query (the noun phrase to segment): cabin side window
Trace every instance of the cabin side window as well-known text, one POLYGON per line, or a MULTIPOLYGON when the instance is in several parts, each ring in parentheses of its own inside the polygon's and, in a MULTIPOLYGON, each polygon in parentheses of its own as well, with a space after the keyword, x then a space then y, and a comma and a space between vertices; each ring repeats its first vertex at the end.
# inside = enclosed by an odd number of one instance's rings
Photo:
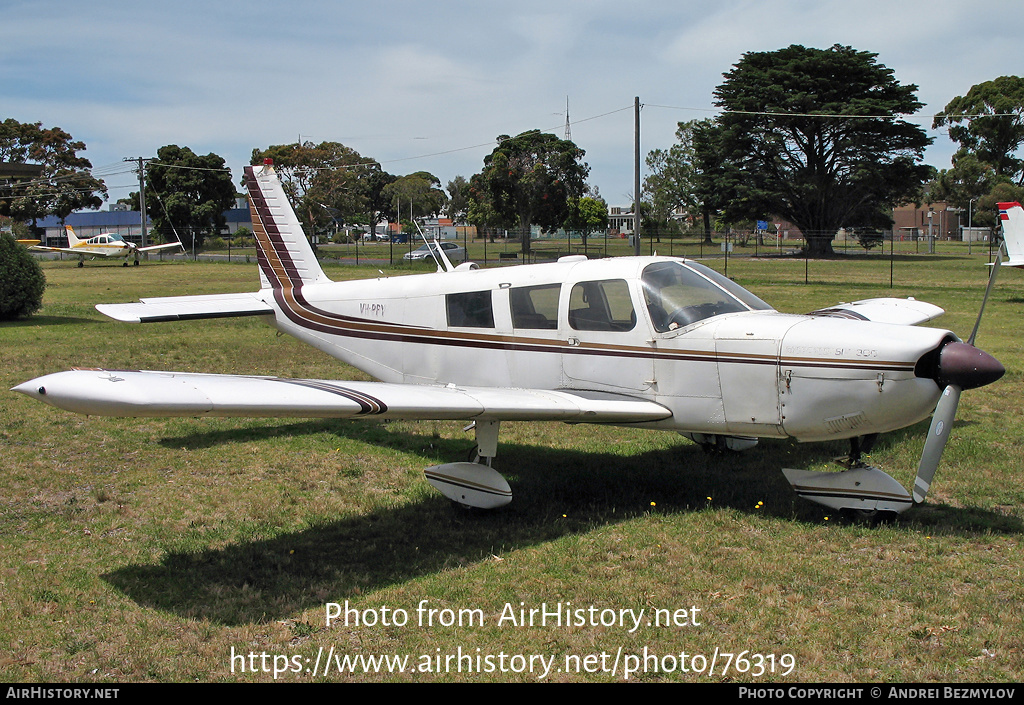
POLYGON ((519 329, 556 329, 560 288, 560 284, 543 285, 513 288, 509 290, 509 297, 513 327, 519 329))
POLYGON ((494 323, 491 291, 466 292, 446 295, 447 317, 449 327, 493 328, 494 323))
POLYGON ((611 280, 580 282, 573 286, 570 296, 568 320, 571 327, 576 330, 597 331, 629 331, 635 327, 636 317, 626 280, 616 279, 611 280))

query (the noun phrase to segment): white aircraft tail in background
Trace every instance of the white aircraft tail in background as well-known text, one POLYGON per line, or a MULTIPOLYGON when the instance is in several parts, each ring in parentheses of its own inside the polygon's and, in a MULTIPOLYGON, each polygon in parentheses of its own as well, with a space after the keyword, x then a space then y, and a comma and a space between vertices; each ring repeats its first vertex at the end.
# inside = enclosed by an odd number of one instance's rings
POLYGON ((1005 267, 1024 267, 1024 209, 1019 202, 1002 202, 997 204, 999 209, 999 216, 1002 224, 1003 234, 1008 260, 1001 264, 1005 267))

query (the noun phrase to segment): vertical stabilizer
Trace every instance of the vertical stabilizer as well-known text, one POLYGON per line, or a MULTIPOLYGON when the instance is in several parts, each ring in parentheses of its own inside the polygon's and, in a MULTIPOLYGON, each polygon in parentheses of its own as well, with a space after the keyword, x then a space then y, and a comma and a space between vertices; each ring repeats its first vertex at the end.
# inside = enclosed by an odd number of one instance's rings
POLYGON ((260 166, 246 166, 244 177, 249 196, 254 235, 257 243, 262 288, 294 288, 328 280, 321 268, 296 216, 288 201, 279 178, 270 164, 260 166))
POLYGON ((68 246, 73 247, 77 245, 81 241, 76 235, 73 230, 72 226, 66 225, 65 227, 68 240, 68 246))
POLYGON ((999 212, 1008 259, 1002 266, 1019 267, 1024 267, 1024 209, 1019 202, 1003 202, 998 204, 999 212))

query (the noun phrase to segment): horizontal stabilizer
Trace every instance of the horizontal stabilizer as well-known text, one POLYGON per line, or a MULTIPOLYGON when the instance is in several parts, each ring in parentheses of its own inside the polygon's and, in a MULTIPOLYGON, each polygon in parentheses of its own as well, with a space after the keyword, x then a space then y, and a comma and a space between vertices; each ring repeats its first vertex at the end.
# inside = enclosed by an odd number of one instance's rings
POLYGON ((867 320, 874 322, 902 325, 917 325, 937 318, 945 313, 944 309, 929 303, 913 299, 885 298, 876 298, 848 303, 844 303, 811 312, 811 315, 867 320))
POLYGON ((671 417, 669 409, 650 401, 608 393, 547 390, 416 385, 367 382, 288 379, 283 378, 171 372, 79 369, 42 376, 12 389, 57 407, 82 414, 128 417, 213 416, 339 418, 371 416, 393 419, 553 420, 595 423, 638 423, 671 417))
POLYGON ((239 293, 190 296, 147 298, 138 303, 116 304, 97 304, 96 309, 108 317, 124 322, 156 322, 261 315, 271 315, 275 310, 255 293, 239 293))

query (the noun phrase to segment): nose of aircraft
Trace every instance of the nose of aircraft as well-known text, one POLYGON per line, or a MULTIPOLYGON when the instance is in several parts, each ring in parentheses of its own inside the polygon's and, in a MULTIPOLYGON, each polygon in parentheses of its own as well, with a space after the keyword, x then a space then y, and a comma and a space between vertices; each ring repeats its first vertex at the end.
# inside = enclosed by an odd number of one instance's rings
POLYGON ((943 346, 939 355, 939 362, 935 378, 939 385, 943 387, 951 384, 965 390, 987 385, 1001 378, 1005 372, 1003 365, 991 355, 967 343, 952 342, 943 346))
POLYGON ((34 379, 11 388, 11 391, 13 391, 37 398, 45 393, 45 388, 35 383, 34 379))

